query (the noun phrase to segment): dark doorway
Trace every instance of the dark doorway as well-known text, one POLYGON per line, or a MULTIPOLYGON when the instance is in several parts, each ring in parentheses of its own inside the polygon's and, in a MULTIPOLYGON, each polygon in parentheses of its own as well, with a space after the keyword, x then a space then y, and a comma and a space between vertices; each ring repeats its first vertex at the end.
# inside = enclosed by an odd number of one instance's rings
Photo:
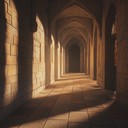
POLYGON ((114 5, 112 4, 109 8, 109 9, 106 21, 106 34, 105 32, 106 36, 105 49, 105 88, 111 90, 115 90, 116 88, 116 72, 115 57, 115 48, 116 36, 112 33, 113 29, 113 25, 115 25, 116 21, 116 9, 114 5))
POLYGON ((70 45, 68 52, 69 58, 69 72, 72 73, 79 73, 80 71, 80 48, 77 44, 74 44, 70 45))

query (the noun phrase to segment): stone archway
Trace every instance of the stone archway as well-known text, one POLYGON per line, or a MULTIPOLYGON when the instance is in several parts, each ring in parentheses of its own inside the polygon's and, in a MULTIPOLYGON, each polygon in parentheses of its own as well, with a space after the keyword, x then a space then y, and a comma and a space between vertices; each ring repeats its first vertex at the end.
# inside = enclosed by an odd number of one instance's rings
POLYGON ((106 26, 105 37, 106 35, 105 42, 105 88, 111 90, 115 90, 116 88, 116 72, 115 57, 115 47, 116 37, 114 33, 113 32, 113 26, 115 26, 116 16, 116 9, 114 5, 115 4, 111 4, 111 6, 109 8, 107 17, 106 22, 106 26))
POLYGON ((84 63, 85 64, 84 60, 85 60, 84 56, 85 58, 84 53, 84 47, 80 40, 75 38, 74 38, 70 40, 69 40, 66 46, 65 47, 65 73, 81 73, 85 72, 85 68, 84 65, 85 67, 84 63))

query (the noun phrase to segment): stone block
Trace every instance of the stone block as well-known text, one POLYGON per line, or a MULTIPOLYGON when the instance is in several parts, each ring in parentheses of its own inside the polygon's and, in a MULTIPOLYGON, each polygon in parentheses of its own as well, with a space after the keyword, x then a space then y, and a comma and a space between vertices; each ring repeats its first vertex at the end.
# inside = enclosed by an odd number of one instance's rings
POLYGON ((6 84, 6 86, 4 90, 4 96, 6 96, 10 94, 11 94, 11 84, 6 84))
POLYGON ((18 53, 18 47, 14 45, 11 45, 11 55, 17 55, 18 53))
POLYGON ((71 112, 69 118, 69 122, 88 122, 89 120, 89 118, 87 112, 71 112))
POLYGON ((65 120, 48 120, 45 125, 44 128, 66 128, 67 126, 67 121, 65 120))
POLYGON ((18 37, 16 36, 14 36, 13 40, 13 44, 17 46, 18 44, 18 37))
POLYGON ((18 29, 18 18, 16 13, 14 12, 13 11, 12 20, 12 26, 17 29, 18 29))
POLYGON ((11 83, 19 82, 18 81, 18 76, 16 75, 12 76, 9 76, 10 82, 11 83))
POLYGON ((6 15, 7 23, 10 24, 12 23, 12 16, 10 14, 6 13, 6 15))
POLYGON ((34 64, 33 67, 33 72, 38 72, 39 71, 39 67, 38 64, 34 64))
POLYGON ((8 65, 7 68, 7 74, 10 75, 17 75, 18 74, 18 70, 17 65, 8 65))
POLYGON ((12 16, 13 15, 13 11, 12 7, 8 4, 8 6, 7 13, 11 15, 12 16))
POLYGON ((11 64, 17 64, 17 56, 13 56, 7 55, 6 58, 6 64, 10 65, 11 64))
MULTIPOLYGON (((9 27, 6 34, 7 35, 6 38, 6 43, 13 44, 13 31, 11 31, 11 28, 9 31, 9 27)), ((8 24, 8 26, 9 26, 9 25, 8 24)))
POLYGON ((11 45, 9 43, 5 43, 6 53, 6 54, 10 55, 11 53, 11 45))

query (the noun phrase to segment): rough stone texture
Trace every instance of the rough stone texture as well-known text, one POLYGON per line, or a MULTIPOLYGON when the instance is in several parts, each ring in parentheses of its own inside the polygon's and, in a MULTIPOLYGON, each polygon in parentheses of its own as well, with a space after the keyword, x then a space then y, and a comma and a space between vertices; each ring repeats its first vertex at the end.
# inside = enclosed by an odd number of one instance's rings
MULTIPOLYGON (((0 19, 0 36, 2 33, 1 44, 4 46, 5 43, 5 49, 1 55, 3 55, 3 59, 0 60, 5 64, 0 63, 0 73, 1 71, 0 78, 1 76, 0 85, 0 119, 4 118, 6 116, 13 111, 22 104, 29 99, 33 97, 43 89, 45 88, 45 85, 49 84, 50 80, 46 80, 46 69, 45 64, 46 66, 45 57, 47 58, 47 52, 49 51, 45 51, 45 49, 47 38, 44 37, 48 34, 46 33, 43 27, 43 23, 37 16, 37 22, 38 26, 37 30, 38 31, 33 34, 31 30, 31 12, 30 1, 21 1, 21 2, 10 0, 0 1, 1 10, 3 11, 0 11, 3 19, 0 19), (5 17, 6 21, 5 23, 4 19, 5 17)), ((45 28, 47 27, 45 24, 45 28)))
POLYGON ((0 126, 3 128, 13 127, 18 128, 73 128, 118 128, 127 127, 128 125, 128 112, 124 111, 115 101, 115 94, 111 91, 102 89, 102 87, 98 86, 95 81, 91 80, 88 76, 86 76, 83 74, 68 74, 70 75, 65 75, 62 77, 60 77, 59 81, 54 82, 50 87, 42 91, 38 94, 37 94, 36 98, 30 100, 9 116, 2 122, 0 122, 0 126))
POLYGON ((127 61, 128 59, 126 59, 128 55, 127 36, 128 38, 127 31, 127 21, 128 17, 126 13, 127 11, 127 1, 123 1, 119 0, 118 1, 112 0, 104 0, 103 3, 103 16, 102 25, 103 23, 102 32, 103 30, 102 39, 103 45, 101 45, 102 49, 102 59, 101 68, 102 66, 101 72, 102 76, 99 76, 102 81, 102 83, 101 84, 99 80, 98 83, 99 83, 105 87, 105 73, 104 75, 105 69, 104 67, 105 63, 105 44, 105 28, 106 20, 110 5, 113 4, 115 5, 117 17, 117 26, 116 24, 117 30, 117 50, 118 48, 117 55, 117 65, 116 78, 116 82, 117 100, 118 102, 127 109, 128 105, 128 103, 126 99, 128 98, 127 87, 128 73, 128 69, 127 67, 128 63, 127 61))
POLYGON ((128 14, 126 13, 128 10, 127 6, 128 2, 128 1, 119 1, 119 9, 122 11, 118 11, 118 63, 117 80, 117 99, 119 103, 123 105, 127 110, 128 106, 128 100, 127 102, 128 95, 128 85, 127 87, 128 79, 128 58, 127 60, 128 54, 128 42, 127 44, 128 39, 128 35, 127 33, 128 29, 127 25, 128 27, 128 14))
MULTIPOLYGON (((117 94, 117 101, 126 108, 128 108, 128 89, 127 85, 128 81, 128 32, 127 33, 128 27, 128 4, 127 0, 97 0, 97 2, 94 0, 56 0, 52 1, 48 0, 36 0, 38 1, 30 0, 1 0, 0 3, 0 119, 4 118, 30 98, 36 98, 37 94, 52 82, 56 80, 66 72, 67 66, 66 56, 67 56, 66 48, 71 39, 77 38, 78 44, 81 42, 80 48, 81 50, 81 71, 89 75, 93 79, 97 80, 98 85, 108 89, 116 90, 117 94), (117 41, 117 61, 115 77, 116 77, 115 83, 111 83, 111 80, 106 79, 106 73, 110 73, 109 77, 113 76, 111 68, 106 71, 106 65, 109 67, 114 60, 106 62, 108 56, 112 59, 114 51, 113 48, 106 50, 106 46, 110 47, 111 41, 106 39, 111 36, 112 22, 109 24, 110 19, 114 18, 112 16, 113 12, 109 12, 112 4, 115 8, 116 13, 117 41), (106 83, 110 83, 109 88, 106 87, 106 83), (33 4, 30 2, 36 2, 33 4), (37 28, 35 27, 37 22, 37 28)), ((65 97, 61 97, 57 102, 58 105, 63 104, 64 101, 69 105, 71 99, 75 99, 73 102, 77 108, 83 105, 80 94, 77 98, 67 94, 65 97), (79 103, 78 107, 75 103, 79 103)), ((47 105, 43 104, 47 112, 49 107, 53 106, 56 100, 56 96, 48 99, 49 103, 47 105)), ((97 97, 91 95, 88 92, 84 98, 86 100, 96 100, 97 97)), ((81 79, 78 83, 75 81, 76 77, 75 76, 74 81, 69 81, 65 84, 69 86, 72 82, 76 82, 75 85, 79 86, 84 83, 81 79)), ((64 88, 63 94, 70 93, 72 90, 72 86, 68 88, 64 88)), ((99 107, 89 109, 89 111, 100 111, 103 109, 99 107)), ((92 124, 98 124, 97 120, 101 117, 100 112, 96 120, 92 120, 92 124)), ((61 118, 67 119, 67 113, 54 118, 61 118)), ((81 124, 81 122, 71 122, 67 127, 72 127, 76 123, 81 124)), ((49 95, 52 96, 62 92, 57 90, 49 95)), ((107 123, 112 124, 108 120, 105 122, 106 116, 103 120, 104 125, 107 123)), ((52 90, 48 90, 48 92, 42 92, 44 97, 52 90)), ((79 87, 72 91, 76 92, 81 89, 79 87)), ((67 123, 68 122, 64 122, 64 128, 67 123)), ((61 121, 56 122, 61 125, 61 121)), ((71 116, 75 114, 71 112, 71 116)), ((52 127, 47 125, 44 127, 52 127)), ((101 98, 106 99, 106 96, 101 98)), ((40 97, 37 101, 40 102, 40 97)), ((101 92, 98 93, 102 96, 101 92)), ((24 127, 27 127, 27 123, 24 127)), ((65 86, 63 81, 63 86, 65 86)), ((93 114, 93 112, 89 115, 93 114)))

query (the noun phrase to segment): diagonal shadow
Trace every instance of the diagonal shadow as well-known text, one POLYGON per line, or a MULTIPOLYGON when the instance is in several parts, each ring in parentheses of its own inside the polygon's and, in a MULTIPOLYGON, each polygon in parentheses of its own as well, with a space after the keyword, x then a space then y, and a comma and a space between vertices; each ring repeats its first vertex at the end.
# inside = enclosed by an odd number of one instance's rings
MULTIPOLYGON (((65 93, 59 94, 57 90, 54 89, 60 89, 61 84, 58 86, 56 85, 47 89, 43 92, 39 94, 39 97, 32 99, 27 103, 22 106, 13 113, 2 122, 0 123, 0 127, 4 128, 15 127, 15 126, 19 127, 21 124, 37 122, 43 126, 46 122, 47 118, 52 118, 59 115, 71 112, 72 111, 79 111, 83 109, 88 110, 86 109, 96 108, 97 106, 105 104, 112 100, 112 93, 108 94, 104 92, 102 94, 102 89, 97 87, 94 90, 88 86, 92 84, 88 83, 87 87, 83 80, 83 87, 77 86, 79 79, 75 78, 71 77, 73 78, 67 79, 69 78, 64 78, 63 83, 66 83, 66 81, 72 79, 75 84, 74 85, 74 86, 82 89, 83 91, 75 91, 74 89, 74 92, 68 91, 65 93), (58 111, 53 112, 56 108, 57 110, 58 111), (84 90, 85 88, 89 88, 85 90, 84 90)), ((25 10, 20 8, 25 6, 24 5, 25 0, 20 1, 16 0, 15 1, 19 17, 18 21, 19 21, 19 53, 17 54, 21 55, 18 59, 19 66, 18 69, 19 76, 18 77, 18 90, 16 98, 17 97, 18 99, 25 90, 30 90, 31 92, 32 78, 32 61, 33 41, 32 34, 29 30, 28 25, 29 27, 29 21, 24 20, 24 16, 25 10), (26 83, 22 83, 22 79, 26 81, 26 83), (23 85, 26 87, 24 91, 22 85, 23 85), (21 51, 24 50, 22 48, 26 48, 25 52, 21 51), (26 75, 23 74, 28 74, 26 75)), ((95 119, 100 116, 100 119, 104 117, 104 112, 108 111, 108 115, 112 118, 128 118, 128 113, 124 111, 115 103, 99 113, 96 113, 90 117, 90 120, 94 120, 94 124, 96 124, 95 119)), ((5 44, 4 46, 5 41, 6 25, 6 20, 5 22, 1 22, 0 23, 0 33, 2 36, 1 40, 2 39, 0 47, 1 52, 0 54, 3 55, 0 62, 2 66, 1 75, 0 73, 2 80, 2 84, 5 85, 5 68, 4 66, 6 61, 5 60, 5 44)), ((73 128, 80 128, 84 127, 89 124, 87 122, 85 123, 77 123, 67 124, 70 125, 74 125, 73 128)), ((0 13, 2 12, 2 17, 3 17, 2 21, 5 18, 4 13, 4 6, 3 0, 0 1, 0 6, 2 10, 0 13)), ((68 83, 63 85, 63 86, 67 87, 71 87, 71 83, 68 83)), ((77 75, 79 74, 74 74, 75 77, 79 76, 77 75)), ((3 89, 1 94, 3 94, 4 90, 3 89)), ((26 97, 30 99, 31 96, 26 97)), ((69 75, 70 77, 73 75, 69 75)), ((101 120, 100 122, 97 123, 101 123, 101 120)))
MULTIPOLYGON (((71 122, 67 125, 71 125, 74 128, 79 128, 90 125, 107 125, 114 126, 113 121, 112 123, 111 118, 113 118, 113 113, 117 111, 118 114, 119 112, 128 117, 126 112, 121 109, 117 104, 116 102, 114 103, 113 97, 113 93, 112 92, 108 93, 108 91, 103 91, 101 87, 92 89, 87 85, 83 83, 85 85, 81 86, 78 86, 74 84, 74 92, 71 92, 66 90, 59 93, 58 86, 57 85, 54 89, 49 88, 39 94, 37 98, 31 100, 27 103, 25 104, 21 107, 5 120, 4 119, 3 128, 5 124, 5 127, 20 126, 22 124, 28 124, 33 123, 40 124, 43 128, 43 126, 46 122, 47 118, 51 119, 52 120, 56 119, 56 117, 70 112, 77 112, 81 111, 83 112, 85 111, 92 112, 90 118, 90 122, 85 122, 79 123, 75 122, 71 122), (103 106, 103 104, 107 106, 101 111, 98 106, 103 106), (75 90, 75 88, 81 88, 82 92, 78 90, 75 90), (102 122, 97 119, 103 120, 103 124, 102 122), (98 111, 96 113, 96 110, 100 110, 98 111), (108 103, 111 102, 111 105, 108 103), (84 89, 87 88, 89 89, 84 89), (115 111, 112 110, 114 109, 115 111)), ((65 89, 70 87, 65 85, 65 89)))

